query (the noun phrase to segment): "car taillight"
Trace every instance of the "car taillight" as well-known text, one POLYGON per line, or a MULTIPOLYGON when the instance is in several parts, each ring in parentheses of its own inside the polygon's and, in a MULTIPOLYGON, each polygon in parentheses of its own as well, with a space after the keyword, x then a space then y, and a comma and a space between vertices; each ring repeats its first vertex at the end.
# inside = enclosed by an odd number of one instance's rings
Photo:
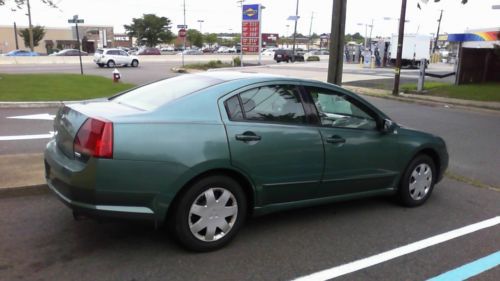
POLYGON ((74 149, 75 155, 83 155, 88 157, 91 156, 99 158, 113 158, 113 123, 107 120, 99 118, 88 118, 80 128, 74 140, 74 149))

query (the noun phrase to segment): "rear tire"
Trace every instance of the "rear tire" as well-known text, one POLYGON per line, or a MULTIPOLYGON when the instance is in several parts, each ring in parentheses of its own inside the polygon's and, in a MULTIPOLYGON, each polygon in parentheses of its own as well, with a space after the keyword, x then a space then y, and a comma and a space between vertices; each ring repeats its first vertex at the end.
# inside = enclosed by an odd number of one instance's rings
POLYGON ((399 201, 403 205, 409 207, 414 207, 422 205, 429 198, 432 193, 437 174, 434 162, 428 155, 420 154, 413 159, 409 164, 401 180, 398 192, 399 201))
POLYGON ((112 60, 111 60, 107 62, 107 66, 108 68, 112 68, 116 66, 115 62, 112 60))
POLYGON ((100 63, 98 64, 97 64, 99 68, 103 68, 104 66, 105 65, 100 63))
POLYGON ((204 252, 216 250, 223 247, 233 239, 242 225, 246 217, 247 209, 247 204, 244 191, 239 183, 230 177, 216 175, 203 178, 190 185, 180 196, 175 203, 170 223, 174 235, 183 246, 188 249, 193 251, 204 252))

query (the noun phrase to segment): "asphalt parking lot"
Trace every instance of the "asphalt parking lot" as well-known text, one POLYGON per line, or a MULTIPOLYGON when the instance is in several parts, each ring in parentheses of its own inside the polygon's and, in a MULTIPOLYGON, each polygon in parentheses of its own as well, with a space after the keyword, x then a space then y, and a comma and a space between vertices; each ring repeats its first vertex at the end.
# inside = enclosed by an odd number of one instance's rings
MULTIPOLYGON (((215 252, 200 254, 187 252, 176 244, 163 229, 157 230, 151 225, 135 222, 98 222, 91 220, 75 222, 69 210, 51 194, 0 198, 0 223, 3 227, 0 233, 0 271, 3 280, 88 280, 90 273, 95 280, 289 280, 397 248, 432 236, 497 216, 500 210, 499 204, 500 194, 495 191, 480 189, 447 179, 438 185, 432 197, 423 207, 410 209, 401 207, 386 198, 367 199, 278 213, 250 220, 244 227, 235 241, 225 248, 215 252)), ((425 280, 497 251, 500 244, 500 226, 496 225, 395 259, 342 276, 338 280, 425 280)), ((476 280, 497 280, 498 268, 478 276, 476 280)))

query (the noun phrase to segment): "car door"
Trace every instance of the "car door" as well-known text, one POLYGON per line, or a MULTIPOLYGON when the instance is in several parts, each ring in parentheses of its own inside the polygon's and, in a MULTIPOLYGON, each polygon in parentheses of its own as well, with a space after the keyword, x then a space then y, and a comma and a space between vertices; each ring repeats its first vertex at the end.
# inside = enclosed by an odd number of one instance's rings
POLYGON ((263 84, 246 88, 238 93, 226 98, 221 106, 225 112, 223 118, 226 128, 231 157, 231 164, 250 177, 256 188, 256 204, 260 206, 269 204, 295 201, 313 198, 318 188, 323 168, 323 146, 320 134, 317 128, 308 124, 308 119, 304 110, 300 93, 296 85, 289 85, 282 83, 276 84, 263 84))
POLYGON ((119 50, 120 64, 124 65, 128 65, 132 62, 129 61, 129 57, 127 53, 123 50, 119 50))
POLYGON ((325 149, 325 167, 321 184, 318 190, 318 197, 332 196, 394 188, 397 184, 398 175, 401 169, 398 165, 398 135, 394 133, 383 133, 379 130, 381 117, 373 108, 353 95, 330 89, 305 85, 305 89, 311 106, 316 112, 319 126, 325 149))

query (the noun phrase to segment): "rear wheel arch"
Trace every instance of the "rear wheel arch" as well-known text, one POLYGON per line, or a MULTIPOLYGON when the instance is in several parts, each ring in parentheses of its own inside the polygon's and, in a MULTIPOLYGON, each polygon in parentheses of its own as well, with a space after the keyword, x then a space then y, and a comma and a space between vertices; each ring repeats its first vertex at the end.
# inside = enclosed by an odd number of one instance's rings
POLYGON ((241 172, 226 168, 219 169, 208 170, 204 172, 200 173, 192 178, 182 186, 182 187, 176 194, 172 200, 165 217, 167 220, 171 219, 174 210, 179 200, 186 191, 196 182, 204 178, 212 176, 225 176, 230 178, 236 181, 240 184, 243 189, 247 203, 247 213, 251 216, 253 212, 253 208, 255 204, 255 190, 253 185, 247 177, 241 173, 241 172))

